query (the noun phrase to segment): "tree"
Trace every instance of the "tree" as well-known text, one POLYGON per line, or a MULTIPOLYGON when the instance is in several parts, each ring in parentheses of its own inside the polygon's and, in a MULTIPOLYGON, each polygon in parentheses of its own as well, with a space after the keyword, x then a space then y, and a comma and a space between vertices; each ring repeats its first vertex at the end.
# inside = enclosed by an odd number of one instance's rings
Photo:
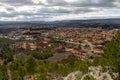
POLYGON ((110 42, 105 45, 104 50, 104 54, 102 56, 105 60, 106 58, 106 62, 105 62, 108 67, 109 65, 111 70, 119 73, 119 75, 118 80, 120 80, 120 32, 119 30, 115 36, 114 36, 110 42))
POLYGON ((12 64, 9 65, 9 68, 11 72, 17 70, 19 69, 17 68, 21 65, 20 64, 18 61, 14 61, 10 63, 12 64))
POLYGON ((11 73, 11 79, 14 80, 20 80, 20 78, 19 74, 17 70, 13 71, 11 73))
POLYGON ((19 66, 18 70, 18 74, 19 74, 21 80, 24 80, 24 76, 26 75, 26 70, 24 66, 19 66))
POLYGON ((33 75, 33 79, 34 77, 35 72, 36 74, 37 67, 37 63, 36 59, 32 56, 31 55, 29 56, 28 57, 26 61, 26 65, 25 63, 26 70, 29 75, 33 75))
POLYGON ((7 71, 7 66, 5 65, 0 65, 0 80, 9 80, 9 77, 7 71))
POLYGON ((9 71, 10 69, 12 79, 15 79, 24 80, 24 76, 26 75, 26 70, 24 64, 23 64, 18 61, 13 61, 15 62, 11 62, 11 64, 9 66, 9 71))

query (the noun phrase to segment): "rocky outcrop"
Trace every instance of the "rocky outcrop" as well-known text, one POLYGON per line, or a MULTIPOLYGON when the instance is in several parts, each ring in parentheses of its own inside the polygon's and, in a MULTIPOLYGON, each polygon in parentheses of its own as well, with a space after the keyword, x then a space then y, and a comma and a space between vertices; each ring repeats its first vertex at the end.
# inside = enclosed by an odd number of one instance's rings
MULTIPOLYGON (((115 80, 113 79, 112 79, 111 74, 110 76, 109 71, 105 72, 103 70, 101 66, 93 67, 92 65, 90 68, 89 66, 88 72, 84 74, 83 73, 79 71, 73 72, 69 74, 67 74, 69 75, 63 78, 55 79, 56 80, 85 80, 85 77, 89 76, 93 78, 89 80, 115 80)), ((117 75, 116 73, 115 76, 117 75)))

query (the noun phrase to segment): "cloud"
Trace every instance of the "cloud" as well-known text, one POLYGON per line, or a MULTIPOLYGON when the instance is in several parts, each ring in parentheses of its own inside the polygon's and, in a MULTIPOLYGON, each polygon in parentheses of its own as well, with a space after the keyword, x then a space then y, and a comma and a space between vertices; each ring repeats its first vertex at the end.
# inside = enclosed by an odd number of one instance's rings
POLYGON ((6 4, 18 6, 25 5, 32 5, 34 3, 30 0, 0 0, 0 2, 6 3, 6 4))
POLYGON ((13 20, 13 21, 22 20, 57 20, 74 19, 80 19, 95 18, 106 17, 110 18, 115 17, 120 17, 120 0, 0 0, 0 21, 13 20))
POLYGON ((86 0, 84 0, 80 2, 74 2, 70 4, 78 7, 113 7, 117 5, 114 5, 114 1, 116 0, 88 0, 90 1, 86 0))

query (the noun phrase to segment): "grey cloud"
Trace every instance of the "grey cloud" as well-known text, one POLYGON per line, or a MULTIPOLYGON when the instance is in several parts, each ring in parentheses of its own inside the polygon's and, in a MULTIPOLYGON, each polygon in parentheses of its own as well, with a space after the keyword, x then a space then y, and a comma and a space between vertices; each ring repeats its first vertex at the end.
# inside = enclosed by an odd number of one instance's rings
POLYGON ((33 4, 31 0, 0 0, 0 2, 6 3, 12 5, 18 6, 19 5, 20 6, 25 5, 29 5, 33 4))
POLYGON ((70 10, 62 9, 57 10, 57 13, 64 13, 68 14, 72 13, 76 14, 81 13, 93 12, 94 11, 89 8, 77 8, 75 9, 70 10))
POLYGON ((55 14, 64 14, 77 13, 83 13, 84 12, 85 13, 95 11, 90 8, 83 8, 79 7, 71 9, 72 8, 62 8, 60 7, 59 9, 49 8, 45 7, 43 8, 40 10, 38 10, 42 13, 46 13, 51 14, 52 13, 53 14, 57 13, 55 14))
POLYGON ((120 0, 80 0, 73 2, 68 2, 64 0, 47 0, 45 1, 49 4, 45 4, 41 2, 43 0, 41 0, 39 4, 36 4, 31 1, 33 0, 0 0, 0 2, 6 3, 10 5, 17 6, 30 5, 34 5, 49 6, 49 7, 56 6, 61 6, 76 7, 115 7, 117 6, 113 3, 116 2, 120 2, 120 0))
POLYGON ((72 12, 66 9, 60 9, 48 8, 45 7, 40 10, 39 11, 43 13, 50 13, 48 14, 55 13, 68 13, 72 12))
POLYGON ((5 17, 9 17, 13 18, 11 17, 22 16, 27 16, 25 17, 32 16, 40 16, 41 18, 41 16, 45 17, 49 16, 48 17, 52 15, 45 13, 41 14, 43 13, 19 13, 15 12, 10 14, 6 13, 1 13, 0 16, 5 17))
POLYGON ((46 0, 46 3, 39 2, 41 3, 36 4, 30 0, 0 0, 0 8, 1 6, 3 7, 7 10, 6 11, 10 12, 9 14, 1 11, 0 14, 0 18, 5 17, 5 18, 9 18, 18 17, 19 19, 19 16, 23 16, 25 20, 28 19, 32 20, 36 19, 34 20, 46 19, 51 18, 55 16, 59 16, 69 14, 82 14, 91 12, 95 12, 99 11, 99 8, 103 9, 112 8, 116 8, 114 9, 120 8, 116 6, 119 6, 113 3, 118 2, 120 2, 120 0, 79 0, 75 1, 73 0, 73 2, 68 2, 64 0, 46 0), (22 6, 40 6, 43 8, 38 8, 37 12, 30 12, 26 10, 26 11, 17 12, 15 9, 22 6), (2 3, 7 5, 6 6, 2 5, 2 3), (95 10, 90 8, 96 8, 95 10), (58 7, 59 8, 54 8, 54 7, 58 7), (7 6, 8 5, 10 6, 7 6))
POLYGON ((13 8, 8 7, 8 8, 5 9, 10 12, 16 10, 13 8))
POLYGON ((113 3, 115 2, 118 1, 116 2, 120 2, 120 0, 80 0, 73 2, 67 2, 64 0, 47 0, 48 4, 45 6, 61 6, 74 7, 115 7, 117 6, 113 3))
POLYGON ((32 21, 37 20, 45 20, 51 18, 52 18, 52 16, 44 15, 45 16, 41 15, 30 15, 32 16, 26 15, 28 16, 24 15, 20 14, 22 15, 5 15, 0 18, 8 19, 8 20, 16 18, 18 21, 22 21, 20 20, 27 21, 25 20, 29 21, 27 20, 34 20, 32 21), (23 17, 20 17, 21 16, 23 17))
POLYGON ((55 5, 58 6, 64 6, 69 3, 65 2, 67 1, 61 0, 47 0, 48 5, 55 6, 55 5))
POLYGON ((115 0, 88 0, 90 1, 87 0, 81 3, 79 2, 77 3, 73 3, 70 5, 74 5, 80 7, 114 7, 115 6, 114 3, 115 0))

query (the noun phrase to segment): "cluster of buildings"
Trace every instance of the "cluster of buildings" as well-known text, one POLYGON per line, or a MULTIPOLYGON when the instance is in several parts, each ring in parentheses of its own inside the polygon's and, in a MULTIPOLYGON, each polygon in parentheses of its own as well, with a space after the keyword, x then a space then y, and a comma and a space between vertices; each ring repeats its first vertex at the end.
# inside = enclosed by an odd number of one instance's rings
POLYGON ((103 48, 106 43, 110 41, 117 31, 117 29, 107 30, 99 28, 59 28, 54 31, 52 31, 50 32, 50 36, 52 36, 57 40, 63 42, 67 44, 66 46, 62 46, 62 50, 63 49, 66 51, 72 52, 74 55, 83 59, 84 59, 89 56, 91 58, 96 57, 94 56, 98 56, 103 53, 103 48))
POLYGON ((41 48, 52 47, 50 48, 54 51, 52 52, 59 50, 66 52, 70 52, 74 55, 83 59, 84 59, 89 56, 91 58, 92 58, 99 55, 103 53, 103 48, 106 43, 110 41, 117 31, 117 29, 107 30, 103 29, 98 27, 99 28, 79 28, 61 27, 56 28, 52 27, 34 27, 36 26, 25 29, 14 32, 14 31, 5 36, 5 34, 3 37, 3 34, 0 34, 0 37, 7 38, 14 40, 20 40, 13 44, 12 47, 26 49, 35 50, 41 48), (56 42, 57 41, 62 43, 57 43, 52 41, 53 38, 56 42))

